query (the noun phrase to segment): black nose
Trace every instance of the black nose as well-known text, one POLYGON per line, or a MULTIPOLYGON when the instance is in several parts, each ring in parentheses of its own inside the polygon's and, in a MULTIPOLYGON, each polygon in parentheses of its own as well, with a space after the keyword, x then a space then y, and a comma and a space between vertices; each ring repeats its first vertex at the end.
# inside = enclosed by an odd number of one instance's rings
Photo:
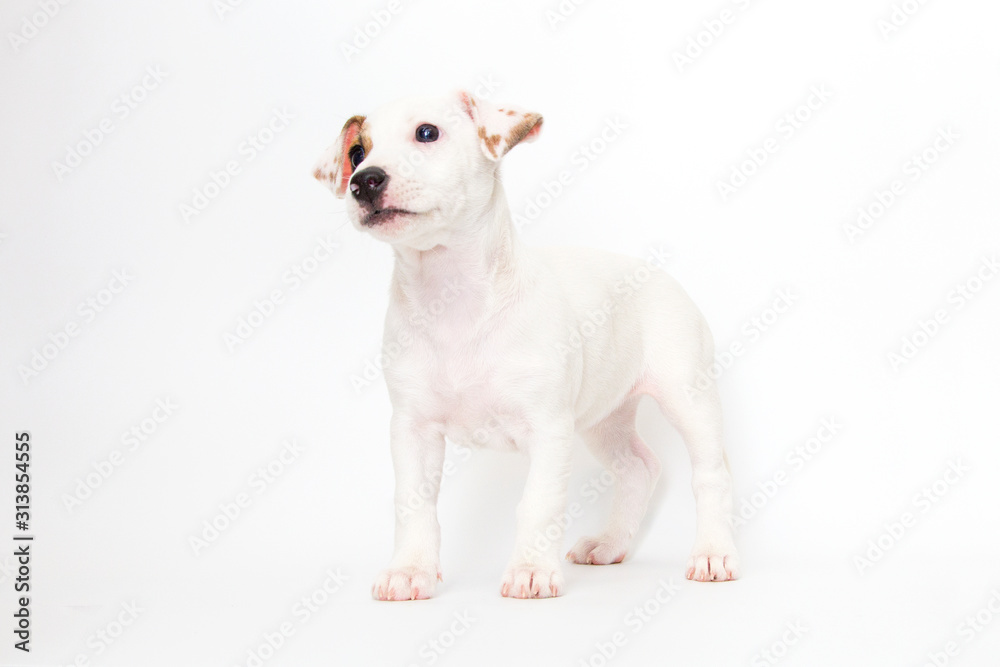
POLYGON ((354 174, 351 179, 349 187, 355 199, 374 205, 384 189, 388 181, 388 177, 384 170, 378 167, 368 167, 354 174))

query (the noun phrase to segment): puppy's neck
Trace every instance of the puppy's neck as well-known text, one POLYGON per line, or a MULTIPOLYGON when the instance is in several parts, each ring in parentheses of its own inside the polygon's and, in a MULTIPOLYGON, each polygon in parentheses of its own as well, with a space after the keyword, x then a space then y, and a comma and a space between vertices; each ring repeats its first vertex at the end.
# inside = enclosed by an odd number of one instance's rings
POLYGON ((434 304, 435 300, 444 300, 443 309, 461 311, 446 314, 449 321, 460 317, 475 320, 501 307, 520 293, 526 278, 522 258, 523 248, 516 236, 503 188, 497 183, 488 207, 457 229, 446 242, 426 251, 394 246, 395 262, 392 297, 399 307, 424 311, 440 309, 442 304, 434 304), (449 299, 458 294, 461 298, 449 299))

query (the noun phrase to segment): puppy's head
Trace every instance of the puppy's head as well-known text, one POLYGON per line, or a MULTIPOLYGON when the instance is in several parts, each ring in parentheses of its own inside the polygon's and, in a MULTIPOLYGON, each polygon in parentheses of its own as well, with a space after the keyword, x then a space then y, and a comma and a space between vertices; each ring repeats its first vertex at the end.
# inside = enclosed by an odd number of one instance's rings
POLYGON ((347 203, 347 215, 355 226, 384 241, 425 250, 446 242, 451 234, 479 219, 492 203, 500 158, 516 144, 534 139, 541 130, 542 116, 508 107, 499 108, 480 101, 464 91, 447 97, 406 99, 387 106, 368 116, 352 116, 345 124, 337 141, 322 156, 313 175, 347 203))

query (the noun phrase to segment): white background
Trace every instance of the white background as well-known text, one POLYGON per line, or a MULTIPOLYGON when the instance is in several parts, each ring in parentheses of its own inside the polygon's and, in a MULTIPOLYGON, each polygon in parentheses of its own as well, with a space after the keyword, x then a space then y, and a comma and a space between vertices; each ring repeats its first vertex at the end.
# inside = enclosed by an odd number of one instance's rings
MULTIPOLYGON (((977 273, 1000 249, 997 213, 1000 7, 987 0, 925 3, 888 35, 878 25, 894 14, 891 0, 648 3, 589 0, 552 26, 554 3, 408 0, 350 60, 342 52, 386 2, 245 2, 221 16, 210 0, 180 3, 72 2, 45 20, 36 0, 9 0, 0 12, 0 137, 0 399, 2 540, 13 535, 13 435, 27 429, 33 437, 32 653, 13 651, 13 541, 0 548, 0 664, 245 665, 283 622, 295 630, 265 665, 429 665, 732 665, 771 665, 760 652, 771 649, 787 665, 921 665, 954 641, 950 665, 988 665, 1000 651, 1000 619, 986 607, 1000 588, 997 420, 1000 277, 977 283, 977 273), (668 266, 705 312, 721 349, 743 342, 720 376, 737 500, 759 504, 738 535, 745 576, 737 583, 701 584, 682 579, 695 528, 689 466, 679 437, 648 404, 640 410, 640 430, 666 465, 646 536, 625 564, 604 568, 566 566, 566 596, 548 601, 509 601, 498 596, 526 462, 512 456, 477 450, 445 480, 441 503, 444 582, 428 603, 377 603, 368 596, 371 582, 392 551, 392 479, 387 440, 388 400, 380 377, 359 392, 351 383, 378 354, 391 262, 390 250, 347 226, 343 205, 311 178, 312 165, 349 117, 411 92, 487 88, 492 100, 544 113, 541 140, 510 153, 503 172, 512 209, 520 215, 542 209, 521 231, 527 244, 574 243, 644 256, 652 246, 670 251, 668 266), (197 556, 189 540, 242 492, 253 502, 197 556), (717 186, 771 137, 778 149, 725 201, 717 186), (241 170, 187 223, 180 210, 232 159, 241 170), (283 302, 232 351, 225 337, 276 289, 283 302), (844 229, 898 179, 903 190, 865 232, 851 239, 844 229), (889 357, 940 309, 946 319, 907 362, 895 368, 889 357), (53 168, 107 117, 113 129, 67 174, 53 168), (294 604, 321 589, 329 569, 348 578, 304 623, 294 604), (286 439, 303 449, 262 492, 252 476, 280 453, 286 439), (269 125, 276 108, 294 116, 251 161, 240 145, 269 125), (841 425, 807 463, 794 466, 786 457, 832 419, 841 425), (123 119, 112 109, 157 65, 166 75, 123 119), (917 179, 905 169, 948 128, 956 138, 917 179), (625 129, 582 166, 580 151, 616 119, 625 129), (123 602, 140 606, 139 617, 108 645, 96 633, 112 632, 123 602), (573 182, 552 200, 540 195, 563 169, 573 182), (324 262, 307 262, 320 240, 339 246, 324 262), (679 585, 667 604, 654 602, 660 579, 679 585), (132 451, 121 434, 145 426, 151 433, 132 451), (778 123, 796 109, 804 120, 790 137, 778 123), (690 63, 677 65, 691 38, 706 44, 690 63), (315 269, 300 286, 283 279, 295 266, 315 269), (784 289, 794 304, 775 318, 769 308, 784 289), (157 399, 178 406, 153 430, 157 399), (104 292, 116 270, 131 277, 119 293, 104 292), (813 110, 799 108, 822 86, 831 96, 813 110), (638 629, 628 615, 643 604, 655 612, 638 629), (89 477, 96 489, 71 509, 66 506, 89 477), (451 635, 455 613, 475 619, 462 635, 451 635), (50 339, 74 323, 79 329, 59 350, 50 339), (782 644, 788 622, 806 628, 793 644, 782 644), (599 651, 620 632, 624 642, 607 661, 599 651), (106 302, 91 320, 79 306, 90 298, 106 302), (95 475, 117 449, 121 457, 108 478, 95 475), (884 550, 868 568, 858 564, 880 539, 884 550), (975 295, 960 306, 955 289, 968 283, 975 295), (914 498, 938 482, 933 505, 914 498), (50 356, 25 380, 35 352, 50 356), (983 608, 981 631, 963 624, 983 608), (431 639, 451 646, 441 655, 428 652, 431 639), (914 525, 886 533, 908 512, 914 525), (955 461, 968 471, 942 482, 955 461)), ((581 448, 571 488, 586 514, 569 528, 564 547, 601 526, 610 493, 591 503, 583 488, 600 468, 581 448)))

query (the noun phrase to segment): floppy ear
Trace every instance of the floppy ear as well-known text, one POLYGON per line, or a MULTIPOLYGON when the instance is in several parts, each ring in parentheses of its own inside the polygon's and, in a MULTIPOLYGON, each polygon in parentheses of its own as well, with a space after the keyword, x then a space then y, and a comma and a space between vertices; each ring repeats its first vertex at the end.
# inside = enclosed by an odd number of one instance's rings
POLYGON ((533 141, 541 131, 543 119, 540 114, 509 107, 497 107, 480 101, 470 94, 463 91, 459 93, 462 108, 476 126, 483 153, 491 160, 498 160, 518 143, 533 141))
MULTIPOLYGON (((344 125, 337 141, 327 149, 316 165, 314 172, 314 177, 326 185, 340 198, 345 197, 348 182, 354 170, 350 162, 349 153, 351 148, 356 144, 361 143, 360 132, 366 116, 352 116, 344 125)), ((369 146, 363 146, 367 154, 369 146)))

